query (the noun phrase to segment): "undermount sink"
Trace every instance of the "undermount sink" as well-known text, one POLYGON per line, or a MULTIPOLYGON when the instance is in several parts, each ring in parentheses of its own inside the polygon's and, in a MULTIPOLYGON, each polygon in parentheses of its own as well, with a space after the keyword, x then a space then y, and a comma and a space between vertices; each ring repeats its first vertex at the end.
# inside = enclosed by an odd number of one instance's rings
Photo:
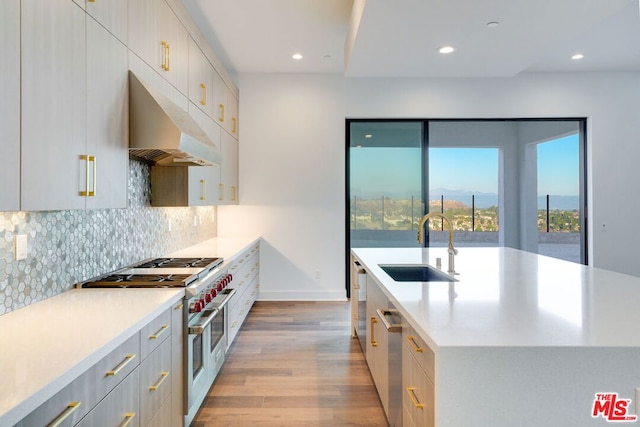
POLYGON ((428 265, 418 264, 405 264, 385 265, 379 264, 380 268, 391 277, 394 281, 401 282, 455 282, 457 280, 449 275, 435 268, 428 265))

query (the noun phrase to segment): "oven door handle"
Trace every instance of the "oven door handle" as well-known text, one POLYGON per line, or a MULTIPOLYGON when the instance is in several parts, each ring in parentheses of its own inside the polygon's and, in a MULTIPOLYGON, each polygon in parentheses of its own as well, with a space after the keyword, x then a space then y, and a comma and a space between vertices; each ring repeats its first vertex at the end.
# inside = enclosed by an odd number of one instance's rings
POLYGON ((236 290, 232 288, 227 288, 226 291, 228 292, 222 302, 217 305, 218 308, 221 308, 225 306, 231 299, 236 293, 236 290))
POLYGON ((191 335, 201 335, 211 322, 216 318, 220 311, 216 308, 209 310, 204 310, 199 318, 207 317, 205 321, 199 324, 193 325, 188 325, 188 333, 191 335))

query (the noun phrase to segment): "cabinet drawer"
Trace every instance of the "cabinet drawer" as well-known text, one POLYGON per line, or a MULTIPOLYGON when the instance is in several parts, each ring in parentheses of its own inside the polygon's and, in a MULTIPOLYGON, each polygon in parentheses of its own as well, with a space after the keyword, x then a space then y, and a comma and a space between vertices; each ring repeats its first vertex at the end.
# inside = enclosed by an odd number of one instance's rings
POLYGON ((433 383, 434 381, 434 363, 435 357, 433 352, 421 337, 420 338, 414 329, 407 325, 403 330, 403 344, 408 347, 410 351, 414 356, 418 363, 433 383))
POLYGON ((435 418, 434 413, 435 393, 434 386, 424 371, 420 366, 416 358, 410 348, 406 346, 403 349, 402 362, 403 376, 402 380, 403 384, 403 405, 404 413, 409 415, 410 419, 416 426, 433 427, 435 418))
POLYGON ((141 359, 144 359, 168 337, 171 335, 171 309, 168 309, 144 327, 142 328, 140 333, 141 347, 141 359))
MULTIPOLYGON (((182 425, 183 421, 182 420, 177 423, 171 421, 172 417, 171 406, 168 402, 164 404, 151 420, 148 425, 150 427, 173 427, 182 425)), ((182 412, 179 417, 183 418, 182 412)))
POLYGON ((126 425, 130 427, 136 427, 140 425, 139 408, 139 403, 137 387, 139 377, 137 369, 130 374, 93 409, 77 426, 82 427, 105 426, 121 426, 126 425))
POLYGON ((170 405, 171 387, 171 340, 164 340, 141 364, 139 369, 140 373, 139 395, 140 399, 140 423, 143 427, 149 425, 153 417, 160 409, 165 404, 170 405))
POLYGON ((85 415, 105 396, 140 364, 140 339, 139 334, 135 334, 102 359, 83 374, 23 419, 24 426, 35 426, 48 425, 58 419, 65 418, 59 426, 70 426, 75 424, 85 415))

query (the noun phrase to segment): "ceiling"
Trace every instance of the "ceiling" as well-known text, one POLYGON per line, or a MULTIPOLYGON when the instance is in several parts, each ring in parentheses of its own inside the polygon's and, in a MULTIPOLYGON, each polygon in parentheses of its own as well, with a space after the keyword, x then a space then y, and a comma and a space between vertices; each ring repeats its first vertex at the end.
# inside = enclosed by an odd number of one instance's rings
POLYGON ((278 73, 341 73, 350 77, 508 77, 528 72, 611 71, 640 71, 640 15, 639 0, 318 0, 182 0, 197 24, 231 74, 255 72, 278 73), (455 46, 455 52, 444 56, 437 49, 445 45, 455 46), (571 56, 577 53, 585 54, 582 60, 572 60, 571 56), (303 54, 300 60, 291 59, 294 53, 303 54), (499 22, 493 29, 486 25, 490 22, 499 22))

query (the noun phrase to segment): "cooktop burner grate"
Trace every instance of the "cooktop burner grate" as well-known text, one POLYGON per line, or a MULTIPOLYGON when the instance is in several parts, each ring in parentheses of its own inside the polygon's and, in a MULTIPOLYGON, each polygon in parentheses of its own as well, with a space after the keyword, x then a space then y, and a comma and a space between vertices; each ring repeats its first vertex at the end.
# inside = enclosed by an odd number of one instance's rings
POLYGON ((219 263, 220 258, 156 258, 133 266, 133 268, 204 268, 219 263))

